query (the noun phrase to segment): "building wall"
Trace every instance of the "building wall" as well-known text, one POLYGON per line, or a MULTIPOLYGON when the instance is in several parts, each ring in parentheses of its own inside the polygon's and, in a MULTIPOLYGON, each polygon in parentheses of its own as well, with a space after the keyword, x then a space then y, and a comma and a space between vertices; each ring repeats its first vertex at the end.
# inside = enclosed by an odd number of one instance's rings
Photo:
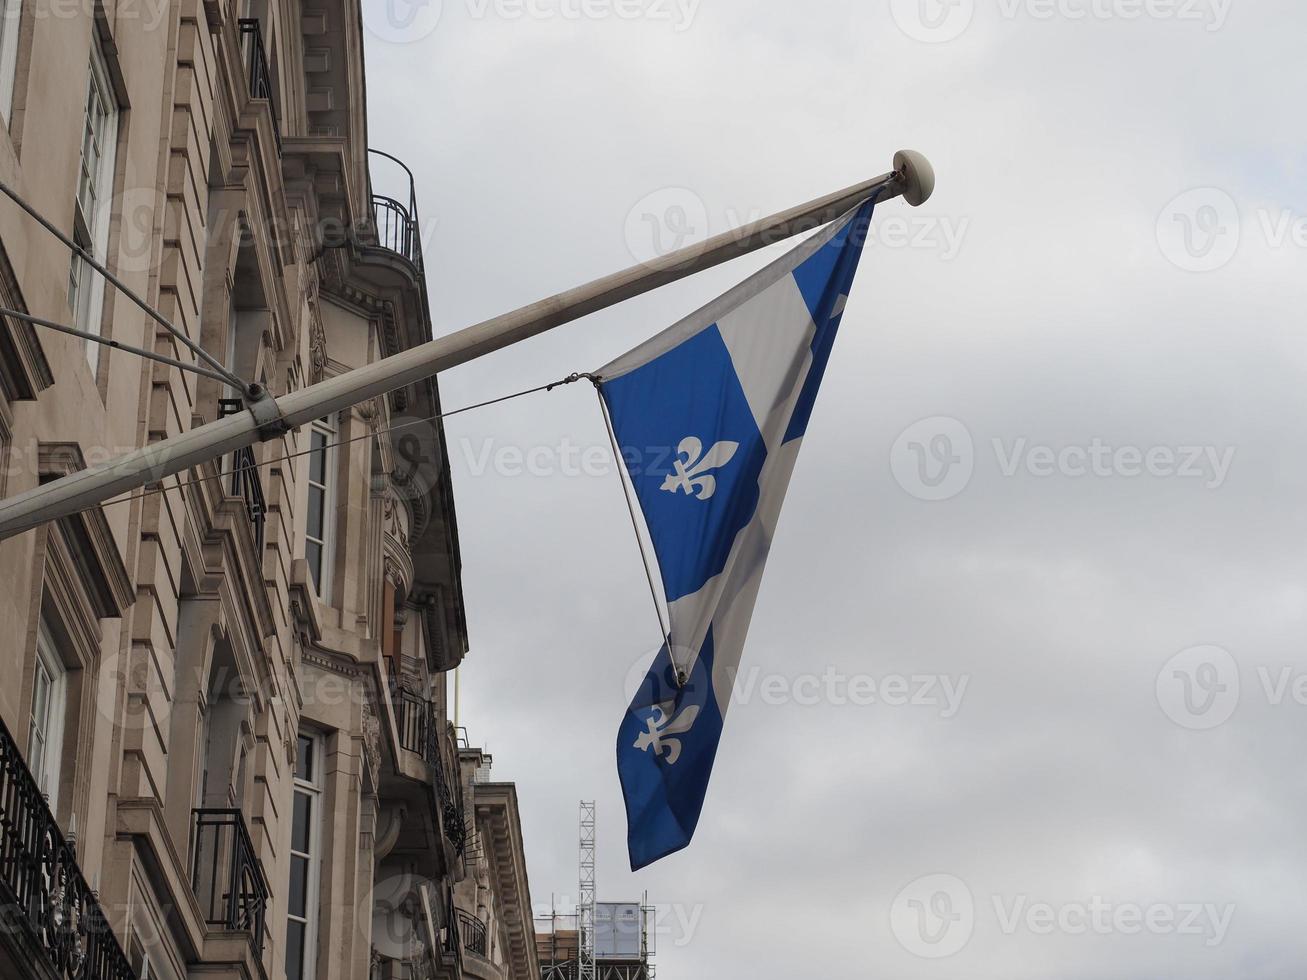
MULTIPOLYGON (((252 447, 264 509, 261 529, 232 483, 234 459, 218 460, 127 498, 0 542, 0 665, 12 682, 0 685, 0 713, 15 750, 3 777, 12 783, 35 770, 46 730, 31 723, 45 671, 55 676, 64 713, 47 726, 60 737, 51 764, 49 854, 64 840, 113 935, 139 973, 148 956, 150 976, 283 978, 286 971, 297 785, 318 810, 309 919, 318 936, 310 975, 320 980, 462 976, 461 954, 449 937, 455 888, 468 872, 463 840, 471 812, 445 707, 445 675, 467 652, 453 501, 438 424, 420 473, 403 468, 387 429, 395 417, 428 417, 439 410, 438 389, 428 381, 332 416, 325 523, 334 544, 319 574, 313 566, 315 460, 309 426, 252 447), (253 921, 205 900, 206 886, 256 897, 260 876, 267 888, 261 944, 253 921), (223 876, 246 833, 249 879, 235 890, 223 876), (304 777, 303 735, 317 739, 312 777, 304 777), (196 808, 228 823, 198 831, 196 808)), ((347 0, 191 0, 73 5, 7 0, 6 20, 19 30, 16 58, 0 69, 14 78, 13 106, 0 133, 0 178, 65 234, 87 233, 110 270, 195 344, 280 395, 429 339, 431 328, 421 261, 399 255, 372 231, 359 5, 347 0), (92 49, 100 52, 115 120, 103 143, 114 150, 97 208, 76 210, 92 49), (272 98, 255 98, 254 41, 237 24, 243 14, 259 21, 272 98)), ((235 393, 222 383, 11 320, 0 346, 0 490, 5 496, 212 420, 235 393)), ((71 323, 69 250, 8 200, 0 200, 0 303, 60 322, 71 323)), ((94 332, 189 363, 195 355, 117 290, 106 288, 94 332)), ((34 976, 54 975, 51 927, 31 908, 7 909, 27 924, 0 939, 0 956, 34 976)))

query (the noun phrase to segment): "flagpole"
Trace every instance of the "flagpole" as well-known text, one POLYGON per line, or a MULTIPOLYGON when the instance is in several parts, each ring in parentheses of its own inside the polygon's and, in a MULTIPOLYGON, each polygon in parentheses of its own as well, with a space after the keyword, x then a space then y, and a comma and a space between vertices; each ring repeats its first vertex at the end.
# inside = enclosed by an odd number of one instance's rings
POLYGON ((880 201, 901 196, 914 207, 925 202, 934 190, 935 174, 925 157, 909 150, 895 154, 893 171, 535 303, 275 399, 276 426, 269 425, 270 398, 246 411, 212 422, 0 501, 0 541, 51 520, 92 508, 118 494, 137 489, 273 435, 359 403, 547 331, 833 221, 880 190, 880 201))

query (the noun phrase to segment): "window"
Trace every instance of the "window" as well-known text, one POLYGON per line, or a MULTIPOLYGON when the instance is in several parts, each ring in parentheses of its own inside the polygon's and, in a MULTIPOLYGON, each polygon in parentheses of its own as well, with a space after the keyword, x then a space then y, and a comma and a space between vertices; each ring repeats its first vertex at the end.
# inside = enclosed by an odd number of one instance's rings
MULTIPOLYGON (((117 131, 118 110, 102 55, 97 46, 93 51, 90 64, 74 214, 73 238, 79 246, 103 262, 107 251, 108 233, 117 131)), ((81 257, 74 255, 70 264, 68 298, 76 327, 99 336, 105 282, 81 257)), ((88 343, 87 356, 93 368, 98 362, 99 344, 88 343)))
POLYGON ((66 672, 46 624, 42 620, 38 632, 37 653, 32 692, 28 746, 28 765, 38 785, 47 794, 51 811, 56 813, 61 768, 62 736, 64 722, 66 691, 66 672))
POLYGON ((7 125, 11 117, 17 62, 19 33, 22 14, 22 0, 1 0, 0 5, 0 114, 7 125))
POLYGON ((136 980, 173 980, 174 973, 163 966, 163 957, 152 951, 159 943, 145 943, 140 936, 133 936, 128 945, 127 957, 136 973, 136 980))
POLYGON ((310 426, 310 453, 308 457, 308 501, 306 523, 306 556, 315 587, 320 598, 326 599, 330 588, 330 576, 332 557, 332 514, 334 503, 332 488, 333 478, 335 430, 329 419, 322 419, 310 426))
POLYGON ((321 824, 319 809, 322 793, 323 740, 317 736, 300 733, 298 743, 291 825, 290 870, 285 969, 286 980, 306 980, 316 975, 318 893, 322 855, 321 824))

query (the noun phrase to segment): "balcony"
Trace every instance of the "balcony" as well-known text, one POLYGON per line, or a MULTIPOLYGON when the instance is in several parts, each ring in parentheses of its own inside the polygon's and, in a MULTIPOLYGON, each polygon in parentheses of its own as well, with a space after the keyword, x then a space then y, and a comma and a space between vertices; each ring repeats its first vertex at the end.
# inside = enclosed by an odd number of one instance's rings
POLYGON ((107 921, 94 891, 86 882, 78 866, 75 851, 62 834, 7 728, 0 720, 0 903, 5 911, 3 941, 12 942, 23 932, 28 945, 37 947, 56 976, 82 980, 136 980, 135 975, 107 921))
POLYGON ((368 154, 389 162, 373 176, 374 186, 371 198, 373 225, 371 229, 372 243, 406 259, 420 275, 423 271, 422 245, 413 174, 407 166, 390 154, 370 148, 368 154), (382 186, 394 188, 394 196, 375 192, 376 177, 389 176, 382 186))
POLYGON ((279 152, 281 148, 281 137, 277 116, 275 95, 261 32, 260 21, 256 18, 240 18, 238 22, 242 53, 247 63, 247 80, 251 99, 267 100, 269 107, 272 126, 279 152))
POLYGON ((223 930, 249 933, 256 949, 262 950, 269 888, 240 809, 197 809, 193 812, 195 832, 193 846, 192 885, 208 925, 223 930))
POLYGON ((442 749, 440 725, 431 703, 419 695, 397 685, 391 691, 395 707, 400 746, 405 750, 421 755, 431 768, 437 804, 445 833, 459 855, 465 852, 467 833, 463 813, 461 786, 456 779, 452 785, 447 776, 448 769, 442 749))
POLYGON ((458 908, 457 913, 458 929, 464 949, 484 958, 488 956, 487 926, 470 913, 458 908))
MULTIPOLYGON (((255 540, 257 550, 262 552, 267 511, 264 492, 253 448, 248 445, 234 452, 225 465, 226 489, 230 495, 240 497, 244 502, 255 540)), ((240 399, 220 399, 219 404, 219 417, 224 418, 242 411, 245 403, 240 399)))
POLYGON ((452 891, 448 891, 445 896, 444 911, 445 926, 441 931, 441 951, 444 956, 459 965, 455 975, 461 975, 462 971, 461 967, 463 946, 460 933, 459 912, 454 904, 452 891))

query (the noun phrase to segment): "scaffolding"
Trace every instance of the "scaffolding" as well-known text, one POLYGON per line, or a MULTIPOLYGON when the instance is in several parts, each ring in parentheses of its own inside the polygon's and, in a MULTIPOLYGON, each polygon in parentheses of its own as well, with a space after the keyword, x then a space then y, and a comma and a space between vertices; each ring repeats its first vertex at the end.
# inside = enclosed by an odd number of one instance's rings
POLYGON ((596 980, 594 931, 596 904, 596 807, 594 801, 581 801, 579 827, 579 873, 577 911, 579 940, 577 980, 596 980))
POLYGON ((535 918, 535 933, 542 980, 653 980, 655 975, 651 924, 656 922, 655 909, 648 905, 647 893, 640 903, 597 902, 596 869, 596 807, 594 801, 580 801, 578 845, 578 894, 574 913, 560 914, 551 897, 550 916, 535 918))
MULTIPOLYGON (((647 898, 639 903, 596 903, 596 925, 595 980, 655 980, 653 929, 656 910, 648 905, 647 898), (638 922, 634 935, 629 925, 622 925, 614 931, 606 930, 605 922, 627 923, 638 922)), ((551 905, 550 915, 535 919, 534 925, 542 980, 578 980, 580 948, 579 916, 573 912, 563 912, 551 905)))

